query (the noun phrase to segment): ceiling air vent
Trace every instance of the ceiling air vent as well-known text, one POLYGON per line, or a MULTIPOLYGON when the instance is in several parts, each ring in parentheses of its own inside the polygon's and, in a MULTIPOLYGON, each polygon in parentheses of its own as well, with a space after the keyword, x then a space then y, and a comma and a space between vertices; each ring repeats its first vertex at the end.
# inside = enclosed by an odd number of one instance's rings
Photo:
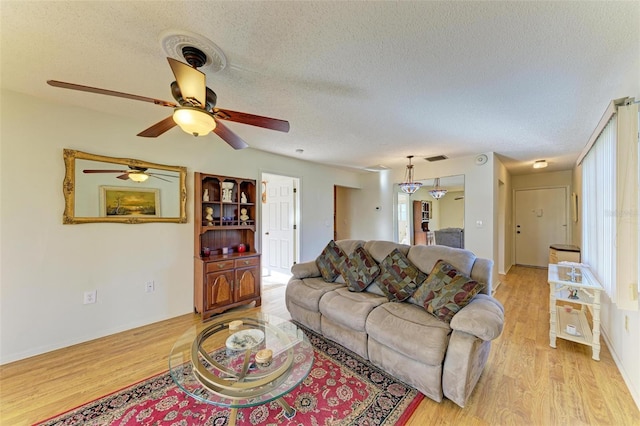
POLYGON ((439 155, 437 156, 429 157, 425 158, 425 160, 431 162, 444 160, 448 158, 447 156, 443 155, 439 155))

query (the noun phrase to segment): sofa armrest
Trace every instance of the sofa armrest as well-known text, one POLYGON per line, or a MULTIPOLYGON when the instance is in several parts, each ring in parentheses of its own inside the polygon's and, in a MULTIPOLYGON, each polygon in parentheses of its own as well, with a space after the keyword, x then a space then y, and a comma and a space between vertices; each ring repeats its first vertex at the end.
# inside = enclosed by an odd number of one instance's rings
POLYGON ((489 341, 498 337, 502 333, 504 322, 504 309, 501 303, 492 297, 482 294, 478 294, 470 303, 455 314, 451 321, 450 325, 452 329, 468 333, 485 341, 489 341))
POLYGON ((293 278, 302 279, 312 277, 317 277, 321 276, 320 271, 317 266, 315 260, 314 261, 310 261, 296 264, 292 265, 291 270, 292 275, 293 273, 293 278))

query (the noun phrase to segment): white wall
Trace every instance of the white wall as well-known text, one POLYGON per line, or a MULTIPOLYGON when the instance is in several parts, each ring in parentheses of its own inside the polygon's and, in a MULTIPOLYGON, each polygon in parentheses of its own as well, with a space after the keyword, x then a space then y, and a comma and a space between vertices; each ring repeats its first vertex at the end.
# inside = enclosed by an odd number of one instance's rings
MULTIPOLYGON (((0 364, 190 312, 193 308, 193 172, 197 171, 259 179, 262 172, 287 174, 301 178, 301 259, 313 259, 333 236, 333 185, 359 187, 361 177, 355 173, 249 149, 235 151, 215 135, 196 139, 175 128, 158 139, 146 139, 135 136, 145 124, 78 108, 66 107, 4 90, 0 95, 2 114, 0 118, 0 236, 0 364), (187 166, 188 224, 155 223, 135 225, 106 223, 96 224, 62 225, 63 204, 62 185, 64 176, 63 147, 107 156, 133 158, 162 164, 187 166), (97 304, 82 305, 83 291, 97 289, 97 304), (155 280, 156 292, 144 293, 144 282, 155 280)), ((366 229, 366 222, 362 219, 359 224, 366 229)))
POLYGON ((454 228, 464 228, 464 198, 456 200, 456 198, 464 196, 464 191, 450 191, 442 198, 434 202, 433 204, 437 204, 439 208, 439 227, 433 229, 454 228))
POLYGON ((502 274, 506 274, 514 263, 514 252, 513 247, 514 243, 513 210, 513 201, 512 178, 503 163, 496 158, 496 185, 495 189, 497 196, 495 200, 496 212, 495 210, 497 227, 494 234, 494 238, 497 242, 496 253, 496 260, 498 272, 502 274))
POLYGON ((514 190, 521 189, 526 189, 559 186, 571 186, 572 182, 572 173, 571 169, 566 171, 546 172, 536 172, 528 174, 512 176, 512 185, 514 190))

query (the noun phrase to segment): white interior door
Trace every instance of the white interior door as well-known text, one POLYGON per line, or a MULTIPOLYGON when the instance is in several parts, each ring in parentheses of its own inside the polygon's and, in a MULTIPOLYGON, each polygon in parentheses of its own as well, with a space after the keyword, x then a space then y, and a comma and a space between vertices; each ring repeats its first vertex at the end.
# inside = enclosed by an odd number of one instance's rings
POLYGON ((263 275, 284 274, 290 275, 290 269, 295 259, 296 217, 296 195, 295 191, 297 178, 267 174, 263 174, 263 180, 264 201, 262 205, 262 255, 263 275))
POLYGON ((567 203, 566 188, 547 188, 543 189, 519 190, 515 191, 515 264, 544 267, 548 266, 548 253, 550 244, 566 244, 568 239, 567 218, 567 203))

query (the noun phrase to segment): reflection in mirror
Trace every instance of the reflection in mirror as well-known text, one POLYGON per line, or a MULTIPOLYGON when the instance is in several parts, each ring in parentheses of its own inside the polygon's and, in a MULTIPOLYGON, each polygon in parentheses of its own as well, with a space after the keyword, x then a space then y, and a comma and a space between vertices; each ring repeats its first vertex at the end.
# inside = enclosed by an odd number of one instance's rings
POLYGON ((186 223, 186 167, 163 165, 132 159, 101 156, 73 150, 65 149, 64 156, 66 171, 63 189, 65 197, 65 210, 62 223, 68 224, 102 222, 133 223, 158 222, 186 223))
POLYGON ((464 175, 439 177, 439 185, 436 185, 436 178, 428 179, 420 181, 423 185, 420 189, 410 196, 401 192, 398 187, 398 212, 397 217, 398 241, 405 244, 423 244, 430 245, 437 244, 455 247, 464 248, 464 175), (446 194, 437 200, 429 193, 436 186, 445 190, 446 194))

